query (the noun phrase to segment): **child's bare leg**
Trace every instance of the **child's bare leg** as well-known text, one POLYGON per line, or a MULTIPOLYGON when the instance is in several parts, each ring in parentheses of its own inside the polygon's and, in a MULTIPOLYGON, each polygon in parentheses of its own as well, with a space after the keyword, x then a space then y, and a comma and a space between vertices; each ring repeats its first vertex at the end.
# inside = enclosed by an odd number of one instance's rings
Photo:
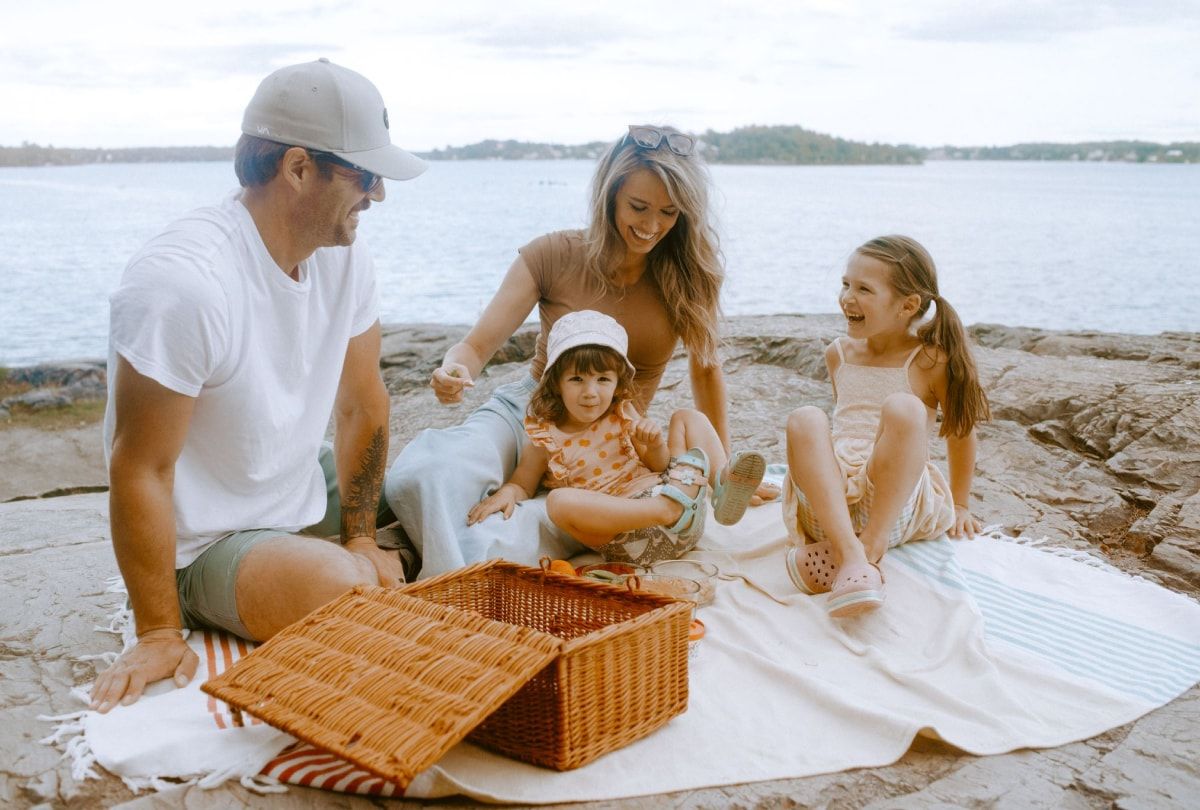
POLYGON ((575 488, 557 488, 548 493, 547 514, 558 527, 582 543, 592 548, 604 546, 620 533, 656 525, 672 525, 682 513, 682 507, 676 502, 664 497, 631 499, 575 488))
POLYGON ((928 459, 927 410, 920 398, 910 394, 893 394, 885 400, 882 407, 879 431, 873 451, 867 465, 867 474, 875 488, 867 524, 860 537, 870 561, 877 562, 887 550, 890 531, 918 482, 928 459))
POLYGON ((718 435, 707 416, 697 410, 689 409, 679 409, 672 414, 668 430, 668 451, 672 457, 679 456, 692 447, 703 449, 709 460, 709 484, 715 486, 715 478, 727 461, 725 450, 718 435))
POLYGON ((863 546, 855 534, 845 499, 845 484, 833 450, 829 420, 824 412, 814 406, 806 406, 792 412, 788 417, 786 430, 789 473, 794 483, 803 491, 819 524, 831 542, 835 564, 840 565, 853 562, 866 562, 863 546))

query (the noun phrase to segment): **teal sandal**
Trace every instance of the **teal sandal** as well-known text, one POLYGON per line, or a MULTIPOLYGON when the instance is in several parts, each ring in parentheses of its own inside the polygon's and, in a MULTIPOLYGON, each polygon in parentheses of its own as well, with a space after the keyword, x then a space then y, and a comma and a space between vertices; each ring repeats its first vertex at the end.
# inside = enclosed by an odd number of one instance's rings
POLYGON ((736 451, 719 473, 712 490, 712 504, 715 521, 723 525, 732 525, 738 522, 744 514, 751 498, 755 493, 761 483, 766 470, 766 461, 760 453, 753 451, 736 451))
POLYGON ((672 459, 667 469, 668 478, 681 484, 700 487, 695 496, 689 496, 672 484, 666 483, 659 485, 657 493, 675 501, 683 507, 683 512, 674 525, 664 528, 667 532, 686 542, 695 542, 703 534, 708 505, 706 495, 708 480, 709 464, 707 456, 701 448, 691 448, 684 454, 672 459), (689 467, 693 469, 680 469, 689 467))

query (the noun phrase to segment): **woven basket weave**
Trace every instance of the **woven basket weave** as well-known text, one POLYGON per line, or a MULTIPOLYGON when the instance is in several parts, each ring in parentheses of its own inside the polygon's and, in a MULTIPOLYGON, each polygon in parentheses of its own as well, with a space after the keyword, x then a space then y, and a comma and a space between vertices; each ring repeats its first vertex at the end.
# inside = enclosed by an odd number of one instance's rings
POLYGON ((574 769, 644 736, 686 710, 688 697, 687 644, 692 604, 568 575, 560 575, 501 561, 490 561, 404 587, 406 594, 479 614, 501 622, 533 628, 565 640, 560 656, 473 730, 468 739, 512 757, 559 770, 574 769))
POLYGON ((689 603, 493 560, 398 589, 356 588, 279 633, 218 677, 203 684, 203 690, 295 736, 404 786, 470 732, 471 740, 518 759, 561 770, 577 767, 647 734, 686 709, 689 603))
POLYGON ((413 776, 436 761, 482 719, 557 655, 563 643, 551 636, 526 627, 506 625, 382 588, 355 588, 277 634, 217 677, 202 684, 202 690, 305 741, 336 754, 377 775, 406 786, 413 776))

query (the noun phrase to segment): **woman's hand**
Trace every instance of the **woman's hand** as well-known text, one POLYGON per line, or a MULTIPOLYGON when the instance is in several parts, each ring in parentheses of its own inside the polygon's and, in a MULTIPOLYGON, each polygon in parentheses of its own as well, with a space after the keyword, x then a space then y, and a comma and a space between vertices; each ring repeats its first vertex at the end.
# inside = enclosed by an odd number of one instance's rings
POLYGON ((430 385, 440 403, 445 404, 453 404, 460 403, 464 397, 464 389, 473 387, 474 383, 467 368, 463 365, 456 363, 448 363, 434 371, 430 385))
POLYGON ((469 510, 467 518, 468 525, 473 525, 483 520, 496 512, 503 512, 505 521, 510 518, 517 502, 523 499, 516 485, 509 483, 504 485, 494 493, 481 501, 469 510))
POLYGON ((956 504, 954 508, 955 514, 954 524, 948 532, 949 537, 958 538, 965 536, 973 539, 977 533, 981 531, 982 525, 980 521, 972 515, 969 508, 956 504))

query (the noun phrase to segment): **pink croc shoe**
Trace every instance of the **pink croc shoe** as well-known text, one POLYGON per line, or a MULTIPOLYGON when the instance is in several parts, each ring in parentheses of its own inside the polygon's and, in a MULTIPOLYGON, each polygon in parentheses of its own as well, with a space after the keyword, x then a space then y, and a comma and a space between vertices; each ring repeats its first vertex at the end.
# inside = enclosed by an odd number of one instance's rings
POLYGON ((826 605, 827 613, 834 618, 847 618, 871 611, 879 607, 884 601, 884 585, 882 573, 877 565, 870 563, 853 563, 841 568, 838 572, 826 605))
POLYGON ((810 594, 819 594, 828 592, 832 586, 836 569, 832 557, 831 544, 828 540, 789 548, 786 555, 786 567, 791 580, 800 591, 810 594))

